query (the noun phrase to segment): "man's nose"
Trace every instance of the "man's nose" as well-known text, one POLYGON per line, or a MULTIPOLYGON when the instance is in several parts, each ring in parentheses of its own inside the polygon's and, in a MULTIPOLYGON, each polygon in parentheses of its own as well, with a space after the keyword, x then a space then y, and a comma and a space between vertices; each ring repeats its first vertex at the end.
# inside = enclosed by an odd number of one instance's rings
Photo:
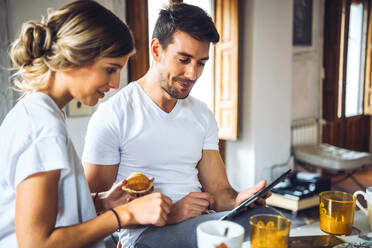
POLYGON ((196 65, 191 65, 191 64, 187 66, 185 74, 186 77, 191 80, 197 80, 197 69, 196 65))

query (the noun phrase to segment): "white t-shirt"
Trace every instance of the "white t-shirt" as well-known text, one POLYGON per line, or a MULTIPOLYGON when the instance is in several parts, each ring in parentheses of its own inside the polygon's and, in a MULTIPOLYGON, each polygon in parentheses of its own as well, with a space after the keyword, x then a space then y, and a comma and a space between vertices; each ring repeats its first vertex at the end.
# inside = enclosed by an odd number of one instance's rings
MULTIPOLYGON (((56 222, 56 227, 68 226, 82 223, 94 218, 96 214, 82 166, 68 135, 64 115, 53 100, 47 95, 42 93, 31 93, 22 98, 8 114, 0 127, 0 214, 0 247, 17 247, 15 228, 15 207, 17 186, 26 178, 32 174, 59 169, 61 171, 58 188, 58 212, 56 222)), ((105 247, 102 241, 92 247, 105 247)))
MULTIPOLYGON (((175 202, 192 192, 201 192, 201 185, 198 178, 198 171, 196 167, 202 155, 202 150, 218 150, 218 128, 213 114, 204 103, 190 96, 182 100, 178 100, 174 108, 170 113, 166 113, 154 103, 137 82, 132 82, 107 101, 101 104, 89 122, 82 161, 89 163, 107 165, 120 164, 116 180, 118 182, 126 178, 133 172, 141 172, 150 177, 155 177, 154 190, 168 196, 175 202)), ((130 246, 144 229, 138 229, 123 232, 120 236, 124 247, 130 246)))

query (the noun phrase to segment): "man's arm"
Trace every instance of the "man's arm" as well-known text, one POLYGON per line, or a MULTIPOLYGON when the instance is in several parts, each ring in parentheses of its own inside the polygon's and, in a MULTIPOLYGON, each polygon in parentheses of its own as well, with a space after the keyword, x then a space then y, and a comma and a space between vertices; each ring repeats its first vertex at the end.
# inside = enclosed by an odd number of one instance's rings
MULTIPOLYGON (((253 187, 246 189, 239 193, 234 190, 229 183, 228 180, 224 164, 218 150, 203 150, 202 155, 202 159, 198 162, 199 179, 203 187, 203 191, 212 194, 215 202, 214 207, 215 211, 220 211, 229 210, 237 206, 242 202, 247 199, 255 193, 263 189, 266 184, 265 179, 253 187)), ((259 199, 258 202, 260 204, 265 204, 265 199, 259 199)), ((269 192, 265 198, 271 194, 269 192)), ((253 203, 251 206, 254 207, 253 203)))
POLYGON ((99 192, 108 191, 112 186, 115 181, 117 174, 119 164, 109 165, 100 165, 87 163, 83 163, 85 175, 87 179, 89 187, 91 192, 99 192))
POLYGON ((231 186, 228 181, 226 172, 224 164, 218 150, 202 150, 202 158, 199 162, 197 168, 199 172, 199 179, 204 191, 209 193, 213 195, 215 201, 214 210, 219 211, 229 210, 233 208, 235 203, 235 199, 238 194, 231 186))

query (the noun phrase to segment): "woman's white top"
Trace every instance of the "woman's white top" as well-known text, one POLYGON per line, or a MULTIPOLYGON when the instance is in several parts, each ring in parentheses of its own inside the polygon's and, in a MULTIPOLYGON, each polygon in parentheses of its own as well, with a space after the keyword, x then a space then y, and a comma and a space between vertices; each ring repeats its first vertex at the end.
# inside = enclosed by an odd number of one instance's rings
MULTIPOLYGON (((0 127, 0 243, 0 247, 17 247, 15 227, 15 211, 17 186, 28 177, 36 173, 54 170, 61 170, 58 185, 58 212, 56 222, 56 227, 70 226, 85 222, 95 217, 96 213, 81 163, 68 134, 64 114, 48 95, 41 93, 31 93, 23 97, 7 115, 0 127)), ((103 241, 91 247, 104 247, 103 241)))

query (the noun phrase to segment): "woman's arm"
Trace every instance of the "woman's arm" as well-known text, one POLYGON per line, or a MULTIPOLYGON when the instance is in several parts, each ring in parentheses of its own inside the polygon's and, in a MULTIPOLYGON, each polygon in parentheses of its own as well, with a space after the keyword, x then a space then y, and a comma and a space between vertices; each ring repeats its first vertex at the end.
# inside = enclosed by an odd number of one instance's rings
MULTIPOLYGON (((35 174, 27 178, 19 184, 17 188, 16 205, 16 213, 15 222, 17 239, 19 247, 86 247, 102 239, 107 236, 118 228, 118 222, 116 217, 112 211, 108 211, 93 219, 84 223, 72 226, 55 228, 58 209, 58 183, 60 175, 60 170, 54 170, 35 174)), ((166 224, 167 214, 170 212, 171 200, 167 197, 158 193, 154 193, 115 208, 115 210, 119 215, 120 221, 123 227, 139 224, 153 224, 159 226, 166 224)))
POLYGON ((92 193, 91 195, 95 205, 96 211, 98 213, 100 213, 112 208, 125 204, 137 198, 136 196, 128 193, 121 188, 127 183, 127 182, 126 178, 120 182, 112 186, 113 187, 109 190, 104 192, 100 192, 92 193))

